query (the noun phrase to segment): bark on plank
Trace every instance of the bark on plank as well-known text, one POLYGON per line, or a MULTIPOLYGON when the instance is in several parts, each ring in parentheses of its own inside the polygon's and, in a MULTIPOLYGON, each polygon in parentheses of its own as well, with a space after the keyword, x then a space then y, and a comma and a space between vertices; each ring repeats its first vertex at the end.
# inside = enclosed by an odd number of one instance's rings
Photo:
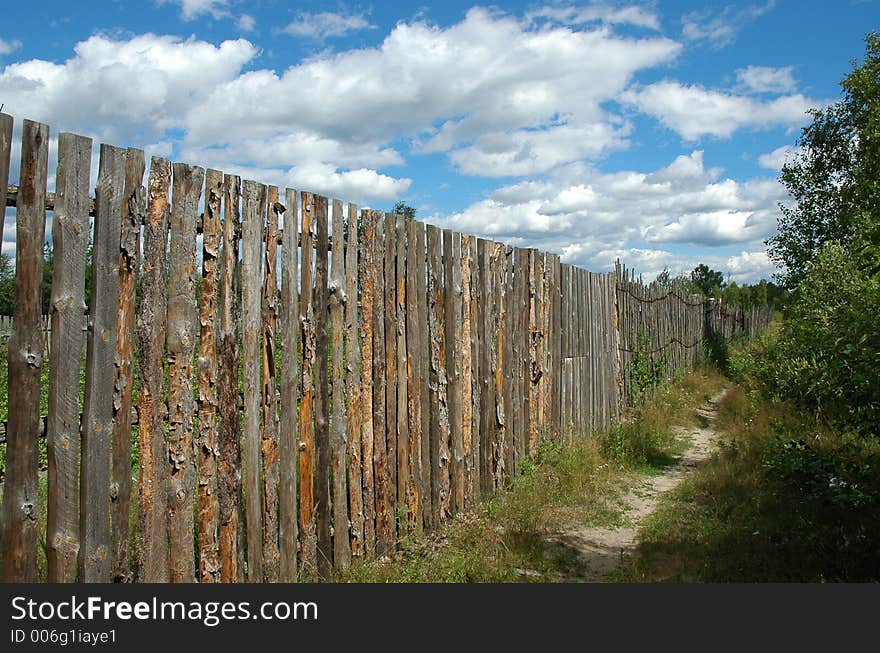
POLYGON ((362 383, 360 369, 360 359, 358 299, 358 256, 359 248, 357 207, 350 203, 347 208, 347 236, 345 246, 345 282, 346 286, 345 321, 345 339, 346 409, 348 441, 348 487, 350 518, 350 539, 352 557, 364 556, 364 534, 363 465, 367 458, 363 457, 362 446, 363 415, 362 410, 362 383))
POLYGON ((444 306, 445 357, 449 413, 450 493, 448 514, 463 508, 464 490, 462 420, 461 363, 461 286, 460 235, 449 230, 443 230, 444 306))
POLYGON ((169 530, 171 565, 171 582, 193 582, 195 578, 194 543, 194 495, 196 491, 196 474, 193 450, 194 423, 193 376, 193 358, 197 336, 196 325, 198 317, 195 293, 196 245, 196 221, 204 178, 204 169, 175 162, 173 166, 173 200, 170 218, 170 261, 168 299, 168 326, 167 330, 169 431, 168 439, 169 473, 169 530))
POLYGON ((484 239, 477 239, 478 280, 477 289, 479 318, 477 325, 479 332, 480 348, 478 368, 480 391, 479 430, 479 453, 477 459, 480 492, 485 495, 492 490, 491 445, 490 435, 494 422, 494 382, 492 374, 492 362, 494 349, 492 320, 495 312, 492 303, 492 271, 490 263, 492 243, 484 239))
POLYGON ((276 386, 275 346, 278 311, 277 264, 278 258, 279 218, 286 208, 279 201, 278 187, 269 186, 267 190, 266 223, 264 234, 264 246, 262 306, 261 423, 260 445, 262 465, 262 508, 263 570, 265 582, 277 582, 279 578, 279 543, 278 539, 279 517, 279 478, 278 405, 276 386))
POLYGON ((408 392, 406 322, 406 276, 407 238, 406 218, 398 213, 395 220, 396 258, 395 281, 395 299, 396 375, 396 447, 397 457, 396 461, 397 513, 407 511, 401 518, 400 528, 402 532, 412 527, 410 463, 410 445, 408 411, 408 392))
POLYGON ((449 516, 450 481, 449 472, 450 455, 449 450, 449 415, 448 408, 445 348, 443 291, 442 286, 443 272, 440 249, 441 243, 441 231, 432 225, 427 225, 428 267, 428 333, 430 349, 430 369, 429 386, 431 409, 431 419, 429 431, 433 521, 435 528, 449 516))
POLYGON ((284 232, 281 259, 281 306, 280 319, 282 360, 280 377, 281 409, 279 436, 279 580, 284 583, 297 581, 297 559, 298 537, 297 516, 298 412, 297 408, 298 386, 298 294, 297 191, 288 188, 285 192, 284 232))
POLYGON ((318 575, 323 580, 329 580, 332 564, 332 545, 330 527, 331 514, 329 478, 330 468, 329 397, 328 378, 328 336, 327 329, 329 313, 328 306, 328 254, 329 242, 328 219, 328 201, 326 197, 315 196, 315 215, 317 239, 317 253, 315 271, 315 315, 316 337, 315 438, 317 458, 315 482, 318 565, 318 575))
POLYGON ((219 312, 220 354, 217 392, 220 411, 218 437, 219 454, 218 471, 218 492, 219 514, 218 539, 220 570, 220 581, 226 583, 242 581, 244 571, 242 542, 243 538, 241 507, 241 457, 240 440, 241 428, 238 401, 239 355, 239 337, 237 319, 240 310, 239 293, 239 256, 241 179, 234 175, 225 175, 223 181, 223 232, 221 269, 222 289, 219 312))
POLYGON ((168 583, 170 571, 167 512, 168 498, 167 490, 168 476, 167 440, 165 430, 166 407, 164 389, 165 342, 167 298, 167 276, 166 255, 169 215, 169 190, 171 179, 171 168, 168 160, 152 156, 148 190, 148 212, 144 228, 144 267, 141 281, 142 295, 138 320, 138 334, 140 355, 139 366, 140 381, 138 399, 140 476, 139 483, 140 582, 168 583))
MULTIPOLYGON (((344 312, 350 296, 346 293, 343 207, 341 200, 333 200, 332 219, 332 256, 329 295, 331 325, 332 375, 332 407, 330 444, 332 462, 333 552, 334 568, 342 570, 347 569, 351 563, 350 524, 348 510, 347 460, 348 454, 346 404, 345 388, 344 331, 344 312)), ((350 300, 356 302, 356 295, 350 300)))
POLYGON ((407 256, 406 261, 405 284, 406 347, 407 440, 409 469, 406 507, 410 518, 410 525, 417 532, 421 530, 423 517, 422 512, 422 429, 420 381, 421 345, 418 316, 421 311, 421 298, 418 294, 418 258, 424 258, 424 242, 418 240, 418 223, 410 218, 406 223, 407 256))
POLYGON ((125 175, 119 245, 119 289, 117 309, 116 352, 116 375, 113 406, 114 414, 112 445, 111 490, 111 545, 113 558, 111 574, 114 582, 131 582, 129 542, 131 485, 131 442, 133 374, 133 349, 135 322, 137 274, 140 266, 140 231, 146 209, 146 195, 142 185, 145 168, 144 152, 130 147, 126 152, 125 175))
POLYGON ((387 519, 383 523, 386 529, 384 535, 385 549, 386 553, 392 551, 396 544, 397 486, 397 375, 397 297, 396 274, 396 214, 386 212, 384 220, 384 316, 385 360, 384 365, 386 389, 385 394, 385 445, 386 451, 385 478, 385 503, 387 511, 387 519))
POLYGON ((7 433, 6 470, 2 516, 2 577, 4 582, 35 582, 37 570, 36 560, 38 503, 38 449, 35 434, 39 429, 40 381, 43 362, 43 344, 40 330, 41 290, 45 228, 44 202, 47 176, 49 131, 46 125, 25 120, 22 132, 20 185, 17 204, 15 298, 13 329, 8 345, 8 361, 9 379, 16 381, 8 387, 9 423, 7 433))
POLYGON ((383 214, 374 215, 376 222, 376 232, 373 241, 374 247, 375 291, 373 305, 373 440, 374 482, 376 513, 376 555, 381 556, 389 553, 394 544, 390 522, 394 518, 389 503, 389 494, 394 491, 389 486, 388 457, 386 427, 387 423, 386 414, 387 385, 386 362, 385 244, 386 218, 383 214))
MULTIPOLYGON (((79 388, 82 353, 85 341, 83 329, 85 272, 90 226, 87 207, 92 142, 89 138, 62 132, 58 141, 58 165, 56 179, 59 200, 54 213, 52 229, 54 252, 53 276, 50 302, 52 326, 50 382, 47 428, 48 497, 47 514, 47 581, 53 583, 76 581, 79 545, 79 503, 78 490, 80 435, 79 388)), ((8 136, 3 134, 3 121, 9 116, 0 116, 0 168, 4 158, 8 168, 8 136)), ((0 169, 0 184, 5 185, 5 171, 0 169)))
POLYGON ((363 383, 361 390, 361 445, 364 527, 363 534, 364 550, 366 557, 374 557, 376 550, 376 501, 374 477, 374 380, 376 376, 374 372, 375 314, 375 302, 377 283, 377 274, 375 257, 376 247, 376 224, 378 217, 376 211, 364 210, 361 214, 362 227, 359 242, 359 254, 358 271, 361 281, 361 296, 362 318, 360 351, 363 383))
POLYGON ((300 510, 301 564, 303 573, 310 576, 317 576, 317 548, 315 514, 315 476, 314 472, 315 450, 314 411, 314 391, 313 377, 316 352, 314 307, 313 300, 313 239, 314 194, 301 192, 302 221, 301 230, 301 285, 299 318, 301 331, 302 363, 300 381, 300 441, 299 446, 300 510))
POLYGON ((462 420, 461 425, 462 437, 463 477, 463 493, 462 508, 471 504, 474 494, 474 473, 472 456, 474 448, 473 412, 474 406, 473 383, 473 353, 472 342, 474 338, 472 323, 472 299, 471 282, 473 237, 462 234, 460 259, 461 273, 461 336, 459 341, 461 349, 461 386, 462 420))
POLYGON ((416 291, 416 300, 418 304, 416 311, 418 338, 418 410, 420 418, 419 435, 421 449, 420 458, 421 482, 420 490, 422 499, 421 503, 422 521, 425 528, 430 528, 432 519, 431 496, 431 466, 429 434, 430 422, 430 397, 429 390, 430 368, 430 351, 428 333, 428 302, 427 279, 426 224, 416 221, 415 226, 416 236, 415 240, 418 253, 415 259, 416 291))
POLYGON ((199 429, 196 446, 198 457, 198 578, 200 582, 218 582, 220 578, 220 567, 218 533, 219 510, 217 496, 217 473, 219 406, 218 390, 217 329, 218 295, 220 277, 218 265, 221 253, 222 229, 220 222, 223 191, 223 175, 220 171, 208 169, 206 174, 200 317, 199 360, 198 372, 199 382, 199 429))
POLYGON ((96 188, 96 214, 95 219, 89 332, 87 346, 85 391, 82 427, 82 454, 80 490, 81 520, 80 580, 84 582, 109 582, 111 573, 110 526, 110 467, 113 420, 113 392, 114 376, 107 371, 114 369, 116 350, 117 303, 119 288, 119 242, 123 197, 119 190, 124 187, 125 150, 101 144, 98 184, 96 188))
POLYGON ((505 363, 509 364, 505 356, 506 350, 505 343, 506 317, 508 297, 506 295, 506 257, 504 244, 494 243, 492 256, 494 305, 496 312, 493 335, 495 344, 492 373, 493 373, 495 402, 492 448, 493 489, 498 489, 503 485, 507 469, 506 465, 507 459, 505 453, 506 433, 508 428, 505 410, 505 363))
POLYGON ((0 202, 3 202, 0 206, 0 243, 2 241, 5 219, 6 201, 11 154, 14 121, 12 116, 0 112, 0 202))
POLYGON ((513 248, 514 259, 512 271, 513 281, 513 295, 509 304, 510 326, 509 334, 510 338, 512 358, 510 366, 512 375, 510 417, 513 434, 513 465, 512 475, 526 453, 527 432, 531 407, 530 386, 527 382, 527 374, 529 354, 529 318, 530 250, 519 248, 513 248))
POLYGON ((261 394, 259 390, 260 377, 261 247, 263 223, 267 208, 267 191, 265 186, 246 179, 243 184, 242 252, 241 269, 242 299, 242 375, 244 395, 244 491, 246 502, 247 582, 259 583, 264 581, 262 542, 262 527, 260 465, 260 412, 261 394))

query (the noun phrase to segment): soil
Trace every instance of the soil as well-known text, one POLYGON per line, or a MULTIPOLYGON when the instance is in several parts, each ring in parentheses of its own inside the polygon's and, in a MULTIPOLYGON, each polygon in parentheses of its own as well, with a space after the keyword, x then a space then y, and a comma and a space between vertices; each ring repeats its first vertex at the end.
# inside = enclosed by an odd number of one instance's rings
POLYGON ((550 536, 548 545, 555 555, 569 559, 570 576, 561 580, 572 582, 601 582, 627 558, 636 553, 638 545, 638 532, 641 521, 654 511, 660 497, 675 488, 703 461, 710 457, 713 451, 716 434, 714 425, 719 403, 727 390, 723 390, 696 411, 705 423, 704 427, 683 429, 681 433, 691 441, 690 445, 678 461, 663 470, 658 476, 633 476, 628 484, 630 489, 621 499, 624 510, 624 525, 617 527, 581 527, 550 536))

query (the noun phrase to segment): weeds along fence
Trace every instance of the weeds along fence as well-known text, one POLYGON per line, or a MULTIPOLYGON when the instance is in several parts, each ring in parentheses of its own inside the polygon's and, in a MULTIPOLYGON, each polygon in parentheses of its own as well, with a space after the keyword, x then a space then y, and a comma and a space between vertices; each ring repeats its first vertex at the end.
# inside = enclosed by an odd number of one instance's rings
MULTIPOLYGON (((356 558, 390 555, 402 536, 436 528, 450 516, 507 483, 542 438, 584 436, 618 419, 628 402, 634 356, 646 337, 664 357, 664 374, 694 366, 707 308, 696 300, 645 288, 618 272, 599 275, 562 263, 555 254, 513 247, 313 194, 271 186, 153 156, 148 172, 143 151, 102 145, 94 199, 90 198, 91 139, 60 133, 55 194, 47 193, 49 127, 23 121, 20 183, 7 188, 13 119, 0 119, 0 192, 16 210, 16 304, 10 341, 6 471, 2 509, 2 574, 6 581, 42 578, 42 538, 48 581, 251 582, 327 578, 356 558), (47 210, 52 212, 51 346, 46 360, 41 336, 40 291, 47 210), (41 371, 49 365, 45 499, 38 462, 41 371), (82 330, 89 244, 92 248, 88 330, 82 330), (39 515, 48 515, 44 536, 39 515)), ((758 329, 764 314, 743 315, 729 332, 758 329)))

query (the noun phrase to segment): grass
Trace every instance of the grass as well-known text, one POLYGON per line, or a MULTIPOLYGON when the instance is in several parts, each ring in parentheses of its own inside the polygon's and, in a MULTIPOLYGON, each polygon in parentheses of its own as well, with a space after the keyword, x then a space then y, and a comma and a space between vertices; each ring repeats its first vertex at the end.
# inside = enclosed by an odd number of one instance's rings
POLYGON ((642 523, 639 553, 615 574, 615 580, 629 582, 807 582, 880 580, 880 443, 876 440, 830 429, 784 403, 773 403, 761 397, 757 389, 735 386, 720 406, 717 426, 722 437, 719 452, 676 490, 662 498, 657 510, 642 523))
POLYGON ((625 422, 599 437, 584 438, 570 444, 547 439, 536 453, 522 463, 509 490, 495 494, 457 516, 429 538, 413 537, 402 540, 400 551, 391 561, 358 561, 348 571, 337 574, 336 580, 344 582, 552 582, 576 579, 582 574, 582 563, 576 551, 553 542, 547 537, 575 525, 614 526, 624 522, 624 511, 619 499, 634 473, 657 473, 687 446, 675 433, 677 426, 694 424, 693 409, 719 390, 724 380, 717 372, 706 369, 659 388, 641 409, 633 412, 625 422))

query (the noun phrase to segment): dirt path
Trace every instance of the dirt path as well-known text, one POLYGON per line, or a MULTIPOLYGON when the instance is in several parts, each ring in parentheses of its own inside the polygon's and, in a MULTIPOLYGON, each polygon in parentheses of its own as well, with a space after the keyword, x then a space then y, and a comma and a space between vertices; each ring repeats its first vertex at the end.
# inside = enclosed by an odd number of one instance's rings
POLYGON ((640 476, 632 478, 632 488, 620 499, 625 507, 625 525, 616 528, 582 527, 554 536, 551 540, 553 544, 564 547, 574 552, 578 559, 578 576, 566 580, 581 582, 600 582, 610 573, 615 570, 624 558, 632 555, 638 546, 638 529, 642 519, 653 512, 661 495, 677 487, 696 466, 711 455, 716 434, 714 425, 719 403, 727 390, 725 389, 696 411, 707 422, 705 427, 682 430, 691 440, 691 446, 676 463, 668 467, 659 476, 640 476))

